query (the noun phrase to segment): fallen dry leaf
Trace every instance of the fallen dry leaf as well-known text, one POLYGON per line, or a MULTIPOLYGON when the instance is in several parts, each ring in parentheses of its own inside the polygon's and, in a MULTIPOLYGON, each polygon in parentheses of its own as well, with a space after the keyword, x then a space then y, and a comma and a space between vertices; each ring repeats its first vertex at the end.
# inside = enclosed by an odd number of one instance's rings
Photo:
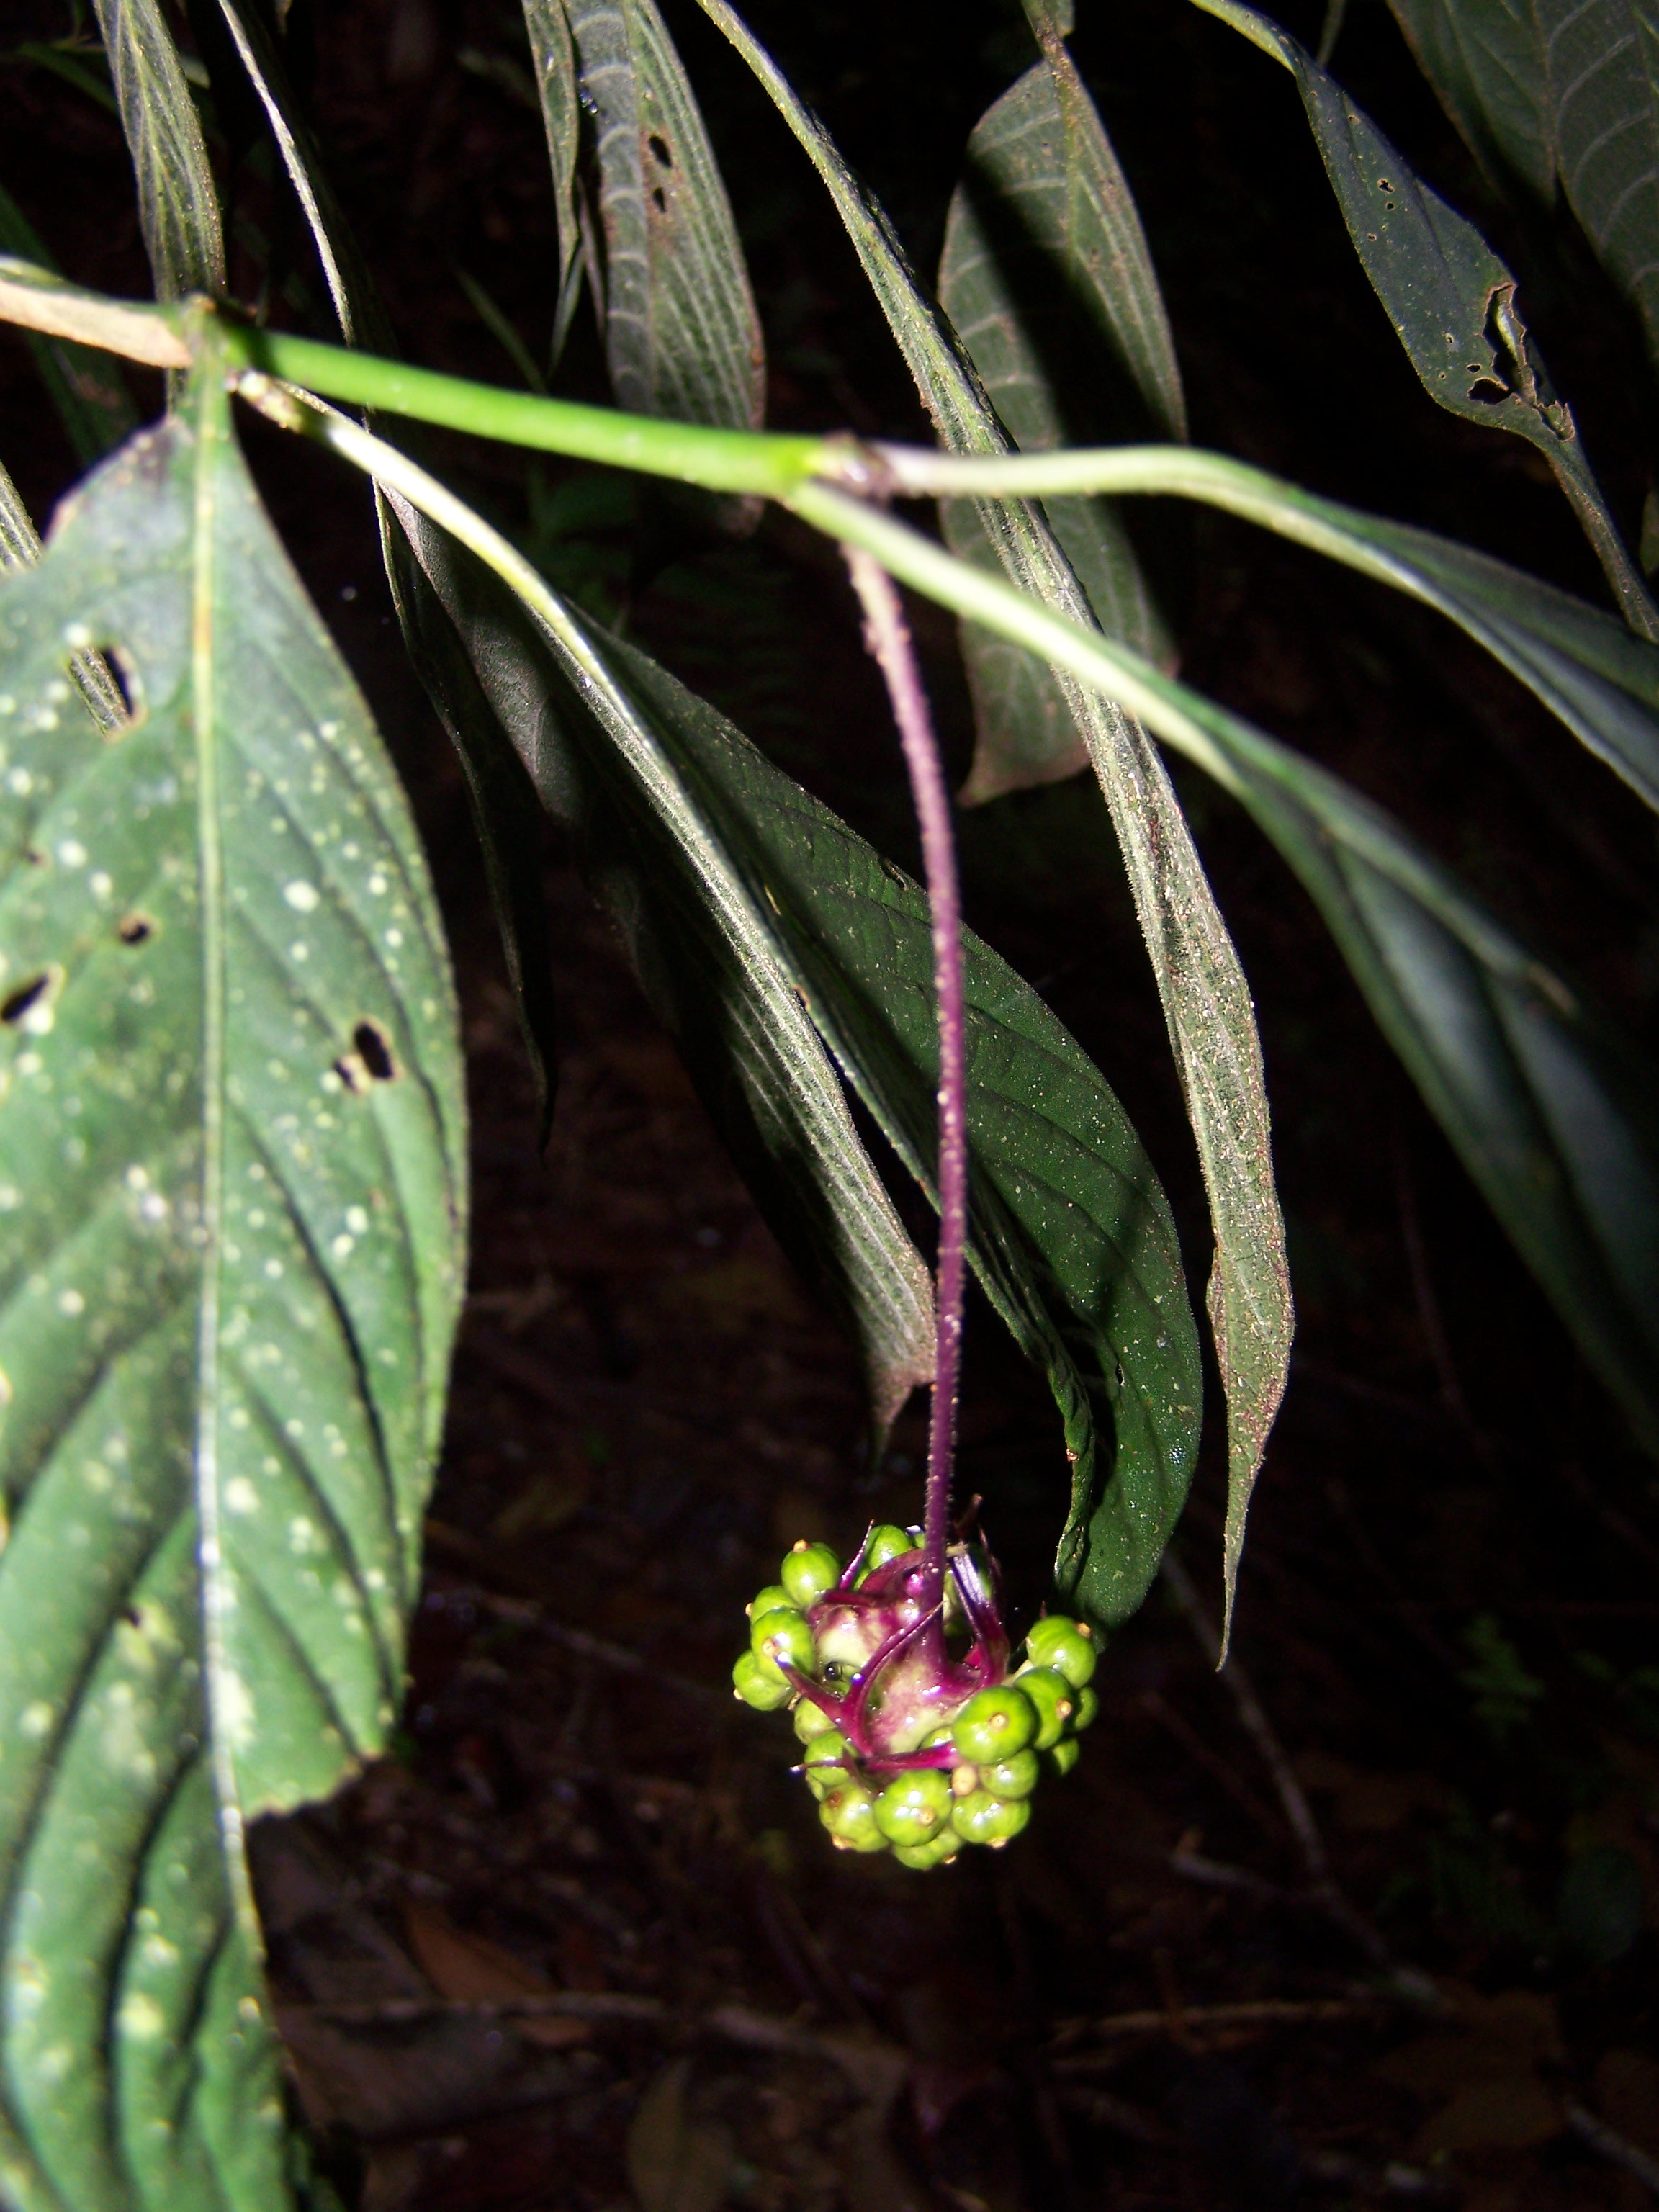
MULTIPOLYGON (((508 2003, 517 1997, 553 1995, 555 1986, 533 1967, 488 1939, 457 1928, 442 1912, 429 1905, 410 1902, 404 1905, 405 1927, 411 1951, 436 1991, 452 2002, 467 2003, 508 2003)), ((514 2031, 547 2048, 565 2047, 590 2039, 591 2027, 580 2020, 532 2014, 513 2017, 514 2031)))
POLYGON ((626 2150, 629 2179, 642 2212, 713 2212, 724 2201, 731 2179, 735 2154, 731 2137, 721 2126, 693 2122, 687 2106, 691 2062, 682 2057, 665 2066, 647 2087, 628 2130, 626 2150))

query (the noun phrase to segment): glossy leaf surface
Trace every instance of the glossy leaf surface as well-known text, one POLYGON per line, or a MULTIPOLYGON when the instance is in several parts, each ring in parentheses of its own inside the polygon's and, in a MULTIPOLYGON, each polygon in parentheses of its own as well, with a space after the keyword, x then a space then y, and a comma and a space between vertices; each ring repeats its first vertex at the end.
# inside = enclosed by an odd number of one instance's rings
MULTIPOLYGON (((1217 1249, 1209 1303, 1228 1399, 1231 1524, 1241 1532, 1250 1487, 1284 1390, 1293 1322, 1283 1223, 1273 1175, 1270 1124, 1258 1034, 1248 985, 1165 768, 1147 736, 1109 701, 1061 674, 1060 688, 1094 766, 1112 814, 1156 977, 1205 1180, 1217 1249)), ((953 330, 930 311, 885 214, 854 177, 833 142, 726 0, 698 0, 753 70, 825 183, 944 445, 955 453, 1004 452, 1006 442, 977 372, 953 330)), ((1006 576, 1058 614, 1094 627, 1088 599, 1040 507, 998 500, 982 504, 980 517, 1006 576)))
POLYGON ((0 2185, 22 2211, 264 2212, 289 2200, 282 2086, 240 1839, 247 1817, 325 1794, 385 1745, 402 1685, 402 1652, 464 1274, 465 1133, 456 1014, 435 908, 413 823, 368 714, 269 527, 231 440, 223 392, 204 375, 183 413, 123 448, 73 500, 40 563, 0 583, 0 1478, 10 1529, 0 1566, 0 1973, 11 1996, 0 2042, 0 2185), (101 732, 70 690, 70 658, 91 647, 118 653, 137 708, 131 724, 101 732))
POLYGON ((1649 0, 1391 0, 1391 5, 1440 98, 1489 176, 1547 204, 1564 196, 1607 271, 1640 317, 1650 358, 1659 362, 1659 16, 1649 0))
MULTIPOLYGON (((493 585, 479 605, 450 607, 500 712, 515 711, 532 773, 550 809, 577 828, 631 930, 641 973, 700 1069, 693 1018, 750 1040, 731 1060, 744 1076, 752 1134, 735 1145, 740 1160, 769 1139, 769 1093, 823 1083, 817 1125, 805 1127, 823 1178, 867 1165, 816 1030, 916 1179, 931 1189, 937 1073, 930 930, 925 894, 664 671, 542 591, 537 612, 508 620, 493 585)), ((1201 1409, 1196 1341, 1167 1202, 1133 1130, 1104 1080, 1028 987, 970 933, 964 939, 969 1020, 970 1259, 1016 1340, 1046 1369, 1064 1420, 1074 1491, 1055 1571, 1062 1587, 1104 1621, 1125 1619, 1143 1598, 1190 1481, 1201 1409), (1109 1407, 1110 1466, 1097 1443, 1109 1407)), ((923 1272, 870 1172, 864 1204, 878 1230, 860 1270, 892 1278, 896 1252, 922 1295, 923 1272)), ((891 1290, 861 1296, 866 1313, 899 1310, 891 1290)), ((703 1077, 705 1102, 729 1132, 732 1113, 703 1077)), ((757 1189, 778 1188, 776 1164, 757 1189)), ((927 1347, 911 1333, 918 1370, 927 1347)))
POLYGON ((1437 403, 1465 419, 1522 435, 1546 457, 1589 538, 1626 619, 1645 635, 1659 638, 1659 612, 1631 560, 1584 453, 1571 409, 1556 395, 1516 302, 1516 279, 1474 226, 1425 184, 1366 113, 1289 33, 1243 0, 1194 0, 1194 4, 1229 22, 1292 72, 1356 252, 1424 386, 1437 403))
MULTIPOLYGON (((1183 437, 1186 411, 1168 323, 1133 199, 1093 104, 1057 39, 1048 54, 992 106, 969 137, 963 178, 951 200, 939 273, 939 296, 1015 446, 1027 452, 1097 441, 1146 425, 1161 435, 1183 437)), ((1088 764, 1088 752, 1053 674, 1005 641, 969 629, 963 637, 979 740, 964 799, 969 803, 1068 775, 1088 764)), ((1167 659, 1170 647, 1126 531, 1108 501, 1097 497, 1045 501, 1047 517, 1103 629, 1153 658, 1167 659)), ((971 502, 947 502, 942 518, 947 541, 959 556, 992 564, 997 558, 971 502)))

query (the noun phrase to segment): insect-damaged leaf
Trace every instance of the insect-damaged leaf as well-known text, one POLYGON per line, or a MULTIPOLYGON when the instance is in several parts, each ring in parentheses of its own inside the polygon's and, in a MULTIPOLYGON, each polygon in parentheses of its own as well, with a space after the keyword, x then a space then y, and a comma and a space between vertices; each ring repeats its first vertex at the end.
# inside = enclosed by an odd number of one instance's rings
MULTIPOLYGON (((1133 199, 1096 110, 1062 44, 1053 38, 1048 53, 991 107, 969 137, 963 176, 951 200, 939 273, 939 296, 1016 447, 1028 452, 1142 433, 1183 438, 1186 413, 1168 323, 1133 199)), ((964 799, 969 803, 1068 775, 1088 764, 1088 751, 1053 674, 1009 643, 969 627, 963 639, 979 736, 964 799)), ((1079 496, 1045 501, 1047 517, 1103 629, 1152 658, 1167 660, 1171 648, 1127 535, 1109 501, 1079 496)), ((973 503, 951 501, 942 510, 945 538, 958 556, 1000 566, 973 503)))
POLYGON ((290 2201, 282 2083, 240 1842, 247 1817, 325 1793, 386 1742, 401 1689, 404 1642, 464 1273, 465 1137, 457 1018, 436 911, 412 820, 368 715, 267 524, 230 436, 222 386, 204 372, 177 414, 116 454, 70 503, 42 562, 0 582, 0 1481, 10 1527, 0 1567, 0 1969, 10 1998, 0 2038, 0 2186, 21 2211, 270 2212, 290 2201), (70 690, 68 662, 88 647, 117 653, 136 709, 131 725, 100 732, 70 690))
POLYGON ((1659 614, 1631 559, 1584 454, 1571 409, 1557 395, 1516 306, 1515 277, 1474 227, 1424 183, 1363 110, 1290 34, 1242 0, 1194 0, 1194 4, 1228 22, 1292 72, 1358 257, 1425 387, 1441 405, 1468 420, 1512 432, 1532 442, 1547 459, 1596 552, 1625 618, 1644 635, 1659 638, 1659 614))
MULTIPOLYGON (((726 190, 685 73, 653 0, 564 0, 583 96, 593 115, 605 255, 604 332, 611 384, 618 406, 633 411, 726 428, 757 428, 765 410, 765 361, 760 326, 726 190)), ((547 69, 540 70, 544 109, 549 97, 547 69)), ((547 45, 538 62, 556 59, 555 46, 547 45)))
MULTIPOLYGON (((633 933, 641 970, 667 1018, 750 1032, 756 1069, 779 1057, 793 1085, 828 1079, 824 1106, 795 1123, 830 1190, 864 1160, 819 1036, 914 1176, 932 1191, 937 1070, 929 915, 924 893, 663 670, 539 587, 534 609, 514 611, 501 586, 484 579, 479 599, 449 606, 500 712, 510 714, 549 808, 576 827, 633 933), (782 1016, 799 1001, 807 1015, 792 1034, 782 1016)), ((969 1125, 972 1158, 970 1259, 1015 1340, 1047 1370, 1065 1425, 1074 1492, 1055 1571, 1062 1587, 1103 1621, 1121 1620, 1144 1597, 1189 1484, 1201 1411, 1197 1345, 1166 1200, 1133 1132, 1103 1078, 1032 991, 969 932, 963 936, 969 1023, 969 1125)), ((878 1233, 848 1285, 872 1313, 896 1305, 864 1285, 920 1267, 872 1172, 863 1204, 878 1233)), ((779 1192, 777 1168, 750 1176, 763 1201, 779 1192)), ((710 1109, 730 1127, 732 1107, 701 1079, 710 1109)), ((754 1098, 760 1079, 732 1053, 754 1098)), ((763 1140, 767 1121, 746 1108, 763 1140)))
MULTIPOLYGON (((520 767, 510 744, 461 666, 446 690, 447 727, 462 763, 515 1002, 538 1095, 544 1137, 550 1118, 555 1059, 555 1024, 541 885, 541 841, 520 767)), ((345 343, 395 351, 388 317, 333 191, 312 134, 298 112, 280 56, 272 46, 259 11, 236 0, 221 0, 227 27, 267 118, 316 245, 345 343)), ((434 653, 455 662, 459 648, 417 602, 428 587, 396 525, 382 513, 382 549, 393 598, 418 673, 434 653)))
POLYGON ((1390 4, 1446 109, 1492 180, 1547 206, 1564 194, 1606 270, 1641 319, 1650 359, 1659 363, 1659 263, 1653 246, 1659 232, 1659 17, 1646 0, 1390 0, 1390 4))
MULTIPOLYGON (((1230 1526, 1242 1534, 1245 1507, 1288 1373, 1292 1313, 1282 1218, 1273 1175, 1269 1117, 1257 1030, 1248 986, 1171 782, 1154 745, 1112 702, 1058 672, 1061 693, 1086 746, 1110 810, 1156 976, 1201 1166, 1217 1246, 1209 1304, 1228 1393, 1230 1526)), ((757 76, 825 184, 944 445, 953 453, 1000 453, 1007 443, 976 370, 952 328, 928 308, 886 215, 857 180, 828 135, 726 0, 698 0, 757 76)), ((1007 578, 1057 613, 1093 627, 1095 617, 1076 574, 1038 505, 997 500, 982 505, 980 517, 1007 578)))

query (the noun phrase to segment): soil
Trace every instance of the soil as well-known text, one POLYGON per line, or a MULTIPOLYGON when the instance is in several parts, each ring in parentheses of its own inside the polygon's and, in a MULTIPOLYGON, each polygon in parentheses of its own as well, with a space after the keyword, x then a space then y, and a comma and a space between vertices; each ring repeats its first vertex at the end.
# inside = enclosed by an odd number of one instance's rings
MULTIPOLYGON (((1176 1571, 1107 1651, 1086 1755, 1013 1847, 925 1877, 828 1850, 783 1720, 739 1709, 727 1686, 746 1601, 799 1535, 854 1546, 869 1520, 917 1518, 924 1414, 914 1405, 872 1463, 854 1360, 772 1243, 582 883, 550 835, 544 870, 561 1050, 547 1151, 456 765, 401 653, 361 491, 255 425, 247 442, 294 556, 399 758, 428 838, 459 974, 471 1091, 476 1249, 398 1746, 333 1802, 258 1832, 255 1859, 297 2098, 336 2186, 364 2212, 666 2212, 1331 2206, 1389 2201, 1499 2212, 1638 2212, 1659 2148, 1658 1487, 1391 1057, 1303 895, 1231 801, 1185 772, 1180 783, 1259 1000, 1301 1324, 1289 1394, 1256 1493, 1229 1669, 1212 1668, 1224 1469, 1215 1404, 1176 1571)), ((1199 441, 1474 543, 1599 598, 1589 557, 1531 450, 1437 412, 1424 398, 1352 259, 1286 79, 1220 23, 1162 0, 1085 10, 1077 47, 1137 193, 1170 301, 1199 441)), ((1222 519, 1141 518, 1190 678, 1370 791, 1565 959, 1615 1015, 1655 1042, 1659 929, 1651 820, 1505 678, 1427 615, 1222 519)), ((516 11, 485 0, 323 0, 315 11, 315 118, 407 352, 435 366, 507 381, 513 366, 466 298, 465 270, 536 349, 548 326, 552 216, 516 11)), ((915 857, 884 704, 835 564, 789 526, 631 561, 622 529, 552 538, 546 500, 571 473, 453 444, 454 478, 899 861, 915 857)), ((1080 780, 963 817, 969 919, 1053 1003, 1125 1099, 1171 1193, 1196 1287, 1208 1268, 1200 1188, 1109 821, 1080 780)), ((925 435, 915 399, 812 178, 702 18, 671 7, 744 227, 770 347, 775 422, 925 435)), ((966 132, 1031 53, 1017 15, 987 0, 911 0, 878 14, 804 0, 752 16, 930 269, 966 132)), ((1353 0, 1337 64, 1356 93, 1528 276, 1534 324, 1628 520, 1644 489, 1639 380, 1578 258, 1550 258, 1488 196, 1416 75, 1380 0, 1353 0)), ((35 65, 0 70, 0 175, 72 275, 118 293, 147 289, 118 134, 97 104, 35 65)), ((1006 1565, 1018 1626, 1037 1610, 1066 1489, 1058 1427, 1043 1393, 982 1304, 969 1312, 961 1478, 1006 1565)), ((0 450, 40 516, 75 476, 15 337, 0 333, 0 450)), ((291 268, 290 321, 317 314, 318 279, 257 155, 240 204, 291 268)), ((949 624, 913 611, 953 767, 965 771, 971 729, 949 624)), ((62 33, 48 0, 8 0, 6 46, 62 33)), ((602 398, 596 341, 583 321, 563 380, 602 398)), ((241 245, 234 279, 256 289, 261 255, 241 245)))

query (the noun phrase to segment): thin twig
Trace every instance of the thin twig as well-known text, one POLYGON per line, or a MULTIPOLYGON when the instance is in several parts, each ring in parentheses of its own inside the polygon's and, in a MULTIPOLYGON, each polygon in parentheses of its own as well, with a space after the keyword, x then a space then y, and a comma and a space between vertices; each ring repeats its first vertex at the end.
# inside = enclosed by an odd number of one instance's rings
POLYGON ((918 821, 930 910, 939 1038, 938 1168, 939 1225, 936 1302, 936 1360, 930 1432, 925 1525, 926 1547, 942 1583, 950 1527, 950 1507, 960 1365, 967 1218, 966 1030, 961 938, 961 907, 951 800, 919 665, 896 586, 870 555, 845 545, 842 550, 864 615, 866 643, 884 678, 898 730, 918 821))
MULTIPOLYGON (((1169 2008, 1133 2011, 1087 2022, 1082 2032, 1101 2042, 1171 2035, 1184 2040, 1199 2033, 1291 2027, 1371 2018, 1386 2007, 1386 1999, 1368 1994, 1349 1997, 1311 2000, 1267 2000, 1203 2005, 1182 2005, 1176 2014, 1169 2008)), ((1070 2052, 1050 2061, 1056 2076, 1075 2077, 1108 2069, 1118 2063, 1115 2053, 1070 2052)))
POLYGON ((908 2057, 900 2047, 858 2033, 817 2031, 738 2004, 724 2005, 700 2013, 680 2013, 659 1998, 617 1993, 561 1990, 495 2000, 456 2000, 437 1996, 355 2002, 325 2002, 277 2006, 277 2021, 322 2020, 357 2027, 400 2026, 428 2019, 467 2019, 485 2021, 563 2016, 599 2026, 712 2035, 742 2047, 819 2063, 830 2060, 864 2095, 888 2097, 901 2085, 908 2069, 908 2057))
POLYGON ((1601 2155, 1637 2178, 1653 2193, 1659 2196, 1659 2161, 1639 2146, 1628 2140, 1583 2106, 1570 2101, 1565 2109, 1568 2126, 1580 2139, 1601 2155))
POLYGON ((1262 1758, 1300 1850, 1314 1896, 1331 1919, 1342 1927, 1377 1966, 1395 1972, 1389 1948, 1379 1934, 1346 1898, 1334 1879, 1322 1838, 1310 1807, 1285 1751, 1237 1658, 1231 1656, 1221 1664, 1219 1638, 1188 1574, 1172 1550, 1164 1553, 1162 1574, 1199 1642, 1231 1695, 1240 1719, 1262 1758))
POLYGON ((1287 1756, 1237 1657, 1230 1656, 1223 1664, 1218 1634, 1182 1564, 1171 1550, 1163 1557, 1162 1574, 1200 1645, 1232 1696, 1239 1717, 1265 1763, 1313 1883, 1322 1887, 1332 1881, 1328 1860, 1313 1813, 1287 1756))

